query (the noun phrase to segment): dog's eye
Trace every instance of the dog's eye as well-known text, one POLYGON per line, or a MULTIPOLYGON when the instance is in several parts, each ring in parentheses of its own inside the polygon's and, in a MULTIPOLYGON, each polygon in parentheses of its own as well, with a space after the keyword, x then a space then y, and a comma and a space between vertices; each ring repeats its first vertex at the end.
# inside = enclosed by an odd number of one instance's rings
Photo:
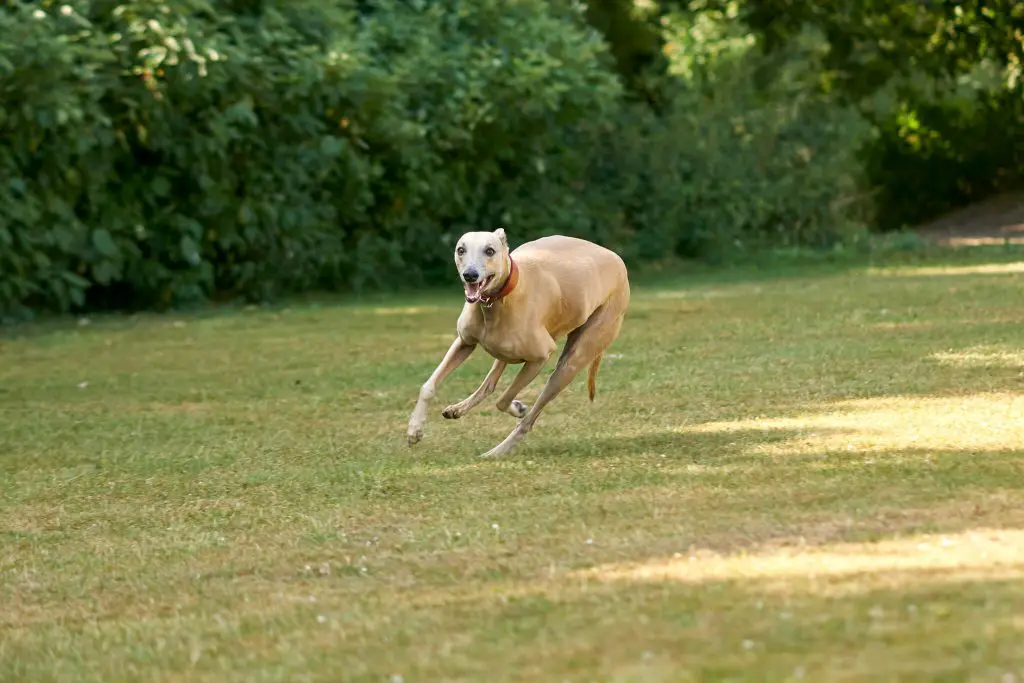
POLYGON ((495 251, 496 250, 491 247, 487 247, 484 252, 487 257, 491 257, 495 255, 495 251))
POLYGON ((464 247, 460 246, 456 249, 456 253, 460 256, 464 255, 466 251, 464 247))

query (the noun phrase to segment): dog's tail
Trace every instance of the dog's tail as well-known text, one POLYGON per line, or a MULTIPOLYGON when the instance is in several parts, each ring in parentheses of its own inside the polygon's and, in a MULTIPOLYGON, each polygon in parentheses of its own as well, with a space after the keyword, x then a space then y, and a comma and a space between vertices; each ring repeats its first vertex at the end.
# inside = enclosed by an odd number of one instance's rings
POLYGON ((598 355, 594 360, 590 366, 588 380, 588 392, 590 401, 593 402, 596 394, 596 377, 602 359, 602 355, 598 355))

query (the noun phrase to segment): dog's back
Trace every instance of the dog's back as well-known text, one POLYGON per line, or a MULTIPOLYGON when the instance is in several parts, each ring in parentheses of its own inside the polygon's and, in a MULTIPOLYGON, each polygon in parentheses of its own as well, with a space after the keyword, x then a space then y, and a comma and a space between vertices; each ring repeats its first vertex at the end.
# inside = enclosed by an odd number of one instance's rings
POLYGON ((561 278, 569 278, 570 282, 578 278, 586 279, 590 276, 596 276, 596 279, 609 279, 609 275, 615 274, 614 280, 627 278, 626 265, 616 253, 602 246, 582 239, 559 235, 553 235, 522 244, 511 252, 511 256, 520 264, 528 263, 540 265, 561 278))
POLYGON ((629 297, 628 273, 625 264, 615 252, 589 241, 555 234, 522 244, 511 252, 512 257, 526 276, 524 280, 530 282, 530 288, 543 290, 530 293, 531 302, 551 306, 546 317, 548 330, 556 337, 562 336, 587 320, 596 309, 613 297, 629 297))

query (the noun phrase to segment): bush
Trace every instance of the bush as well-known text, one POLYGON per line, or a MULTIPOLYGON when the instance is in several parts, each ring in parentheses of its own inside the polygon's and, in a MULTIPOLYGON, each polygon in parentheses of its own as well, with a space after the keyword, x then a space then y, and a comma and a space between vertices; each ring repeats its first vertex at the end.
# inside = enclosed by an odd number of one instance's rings
POLYGON ((839 103, 814 85, 820 74, 805 53, 821 44, 810 35, 769 57, 754 49, 726 11, 717 16, 707 11, 694 21, 670 23, 674 76, 665 113, 655 118, 646 108, 632 107, 624 113, 614 139, 599 147, 608 153, 594 186, 619 189, 617 203, 625 218, 622 233, 631 235, 627 243, 630 256, 645 262, 680 256, 717 260, 728 258, 730 253, 755 251, 770 246, 829 247, 863 231, 871 218, 871 203, 863 189, 863 173, 856 151, 871 135, 871 126, 854 108, 839 103))
POLYGON ((812 28, 823 38, 807 63, 815 63, 821 84, 862 107, 877 129, 861 150, 868 184, 877 199, 877 225, 884 230, 916 225, 943 212, 998 192, 1020 190, 1024 184, 1024 61, 1020 29, 1024 20, 1024 2, 930 2, 918 0, 832 2, 828 0, 696 0, 685 2, 661 0, 701 17, 730 12, 744 31, 750 31, 765 50, 791 51, 812 28))
POLYGON ((804 54, 807 40, 769 58, 751 49, 727 16, 707 17, 700 23, 672 27, 679 32, 669 46, 675 48, 677 73, 664 89, 667 99, 658 115, 641 103, 621 103, 613 118, 590 116, 566 125, 538 158, 538 171, 526 172, 502 184, 493 201, 504 210, 501 218, 519 239, 543 232, 565 232, 613 246, 633 266, 686 257, 721 261, 734 253, 774 246, 828 247, 861 234, 871 219, 871 206, 857 152, 872 133, 871 125, 857 111, 808 85, 818 74, 804 54), (765 84, 761 78, 769 67, 777 73, 765 84))
POLYGON ((67 310, 86 305, 161 306, 200 300, 219 294, 261 298, 281 291, 386 284, 400 268, 404 278, 426 275, 448 257, 433 256, 444 237, 469 222, 487 222, 488 189, 535 167, 537 148, 567 122, 613 108, 619 85, 601 61, 603 45, 578 17, 538 0, 507 5, 499 0, 421 4, 364 3, 360 10, 343 2, 175 3, 163 7, 139 0, 116 7, 101 2, 38 7, 16 4, 0 13, 0 132, 13 143, 1 149, 0 230, 0 307, 9 312, 19 308, 67 310))
POLYGON ((433 282, 450 275, 450 245, 463 230, 504 225, 517 242, 556 232, 591 238, 616 249, 634 265, 683 255, 709 257, 766 243, 825 245, 840 238, 854 219, 856 167, 849 154, 864 128, 857 117, 821 96, 803 92, 807 74, 791 73, 763 89, 756 80, 765 66, 726 15, 686 28, 684 71, 666 82, 670 100, 659 113, 625 97, 605 45, 573 2, 456 0, 399 3, 363 0, 176 0, 169 3, 78 1, 59 6, 46 0, 37 4, 9 3, 0 13, 0 131, 9 142, 0 152, 0 315, 88 308, 159 308, 225 297, 259 300, 289 292, 375 287, 433 282))
POLYGON ((864 229, 870 219, 870 205, 863 190, 861 168, 855 153, 872 129, 855 110, 838 106, 829 99, 777 83, 767 90, 757 89, 752 81, 758 68, 756 57, 744 61, 710 93, 690 89, 677 94, 671 113, 657 125, 646 155, 649 200, 641 212, 648 228, 640 242, 644 257, 667 251, 719 260, 733 251, 743 252, 773 246, 829 247, 864 229))
POLYGON ((876 227, 884 231, 918 225, 944 213, 999 192, 1017 190, 1024 181, 1024 94, 1020 87, 1008 88, 1001 84, 987 87, 975 82, 966 86, 935 89, 906 89, 890 108, 879 115, 878 136, 861 151, 866 177, 877 190, 876 199, 878 218, 876 227))

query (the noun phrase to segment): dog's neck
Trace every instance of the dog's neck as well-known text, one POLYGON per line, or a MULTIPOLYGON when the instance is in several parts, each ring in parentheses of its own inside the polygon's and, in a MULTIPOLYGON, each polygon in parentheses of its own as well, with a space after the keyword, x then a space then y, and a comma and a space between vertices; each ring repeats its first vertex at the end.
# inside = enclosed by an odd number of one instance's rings
POLYGON ((502 287, 493 295, 481 294, 479 300, 482 305, 489 308, 497 301, 503 298, 512 292, 518 283, 519 277, 519 270, 517 265, 510 255, 509 260, 510 265, 509 272, 502 287))

